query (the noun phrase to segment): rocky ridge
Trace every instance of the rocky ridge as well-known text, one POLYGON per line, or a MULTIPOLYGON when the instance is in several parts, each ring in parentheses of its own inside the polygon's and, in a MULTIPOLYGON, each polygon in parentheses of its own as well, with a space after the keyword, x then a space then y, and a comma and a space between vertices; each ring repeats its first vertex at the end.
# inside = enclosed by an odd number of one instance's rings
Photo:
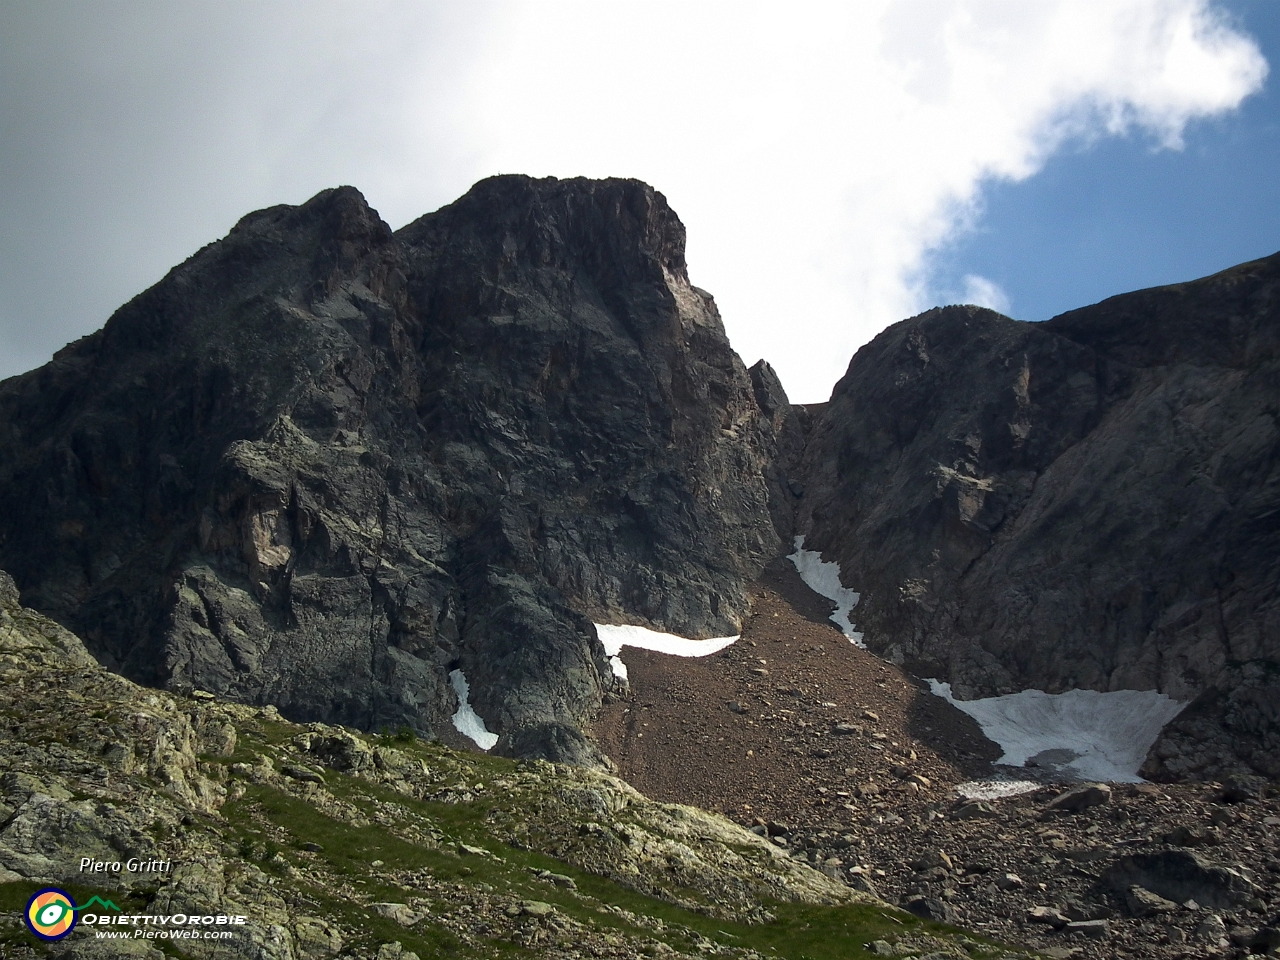
POLYGON ((1156 780, 1280 773, 1280 636, 1279 309, 1280 254, 1189 283, 1124 295, 1035 325, 973 307, 943 307, 893 326, 858 352, 827 405, 793 406, 767 362, 746 369, 729 346, 712 297, 688 281, 682 225, 660 194, 637 182, 495 177, 395 233, 348 186, 252 214, 41 369, 0 384, 0 558, 33 606, 81 634, 98 661, 142 683, 278 707, 293 720, 398 728, 448 740, 457 700, 446 677, 460 668, 502 754, 606 765, 583 727, 626 688, 611 673, 591 622, 634 622, 695 637, 738 632, 748 611, 748 586, 797 534, 842 568, 846 585, 863 592, 856 616, 873 651, 968 698, 1023 689, 1155 689, 1192 705, 1162 734, 1143 771, 1156 780))

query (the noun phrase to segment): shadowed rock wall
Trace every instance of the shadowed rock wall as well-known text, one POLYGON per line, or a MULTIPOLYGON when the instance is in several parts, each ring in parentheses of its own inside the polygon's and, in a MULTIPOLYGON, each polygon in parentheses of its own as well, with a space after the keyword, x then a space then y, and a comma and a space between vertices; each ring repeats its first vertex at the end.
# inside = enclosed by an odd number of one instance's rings
POLYGON ((1244 766, 1279 775, 1280 731, 1274 709, 1280 638, 1280 265, 1279 254, 1195 282, 1126 294, 1039 324, 1022 323, 976 307, 946 307, 894 325, 858 352, 813 429, 800 473, 807 488, 796 527, 808 533, 807 546, 841 562, 845 584, 863 592, 855 617, 870 647, 921 674, 950 680, 962 698, 1030 689, 1155 689, 1198 704, 1158 742, 1145 771, 1154 776, 1210 775, 1244 766))
POLYGON ((290 717, 374 728, 407 724, 427 734, 445 729, 456 704, 446 672, 460 665, 470 680, 473 704, 506 750, 585 762, 597 757, 578 729, 614 683, 589 618, 642 621, 695 636, 733 632, 745 609, 744 585, 778 549, 764 473, 775 441, 743 365, 729 347, 714 302, 686 278, 683 227, 660 193, 634 181, 561 181, 502 176, 480 183, 463 199, 393 234, 352 187, 327 190, 302 206, 259 210, 118 311, 102 330, 62 350, 48 366, 0 384, 0 565, 12 572, 28 603, 79 632, 104 664, 150 684, 275 704, 290 717))
POLYGON ((746 586, 795 533, 842 566, 845 583, 864 594, 855 614, 871 648, 970 697, 1025 689, 1155 689, 1194 703, 1156 743, 1146 771, 1154 777, 1212 776, 1245 767, 1280 776, 1280 296, 1280 254, 1194 282, 1128 294, 1034 325, 972 307, 944 307, 895 325, 860 350, 827 405, 792 406, 767 362, 746 370, 728 345, 713 299, 687 280, 683 228, 660 194, 639 182, 511 178, 485 180, 460 200, 393 233, 349 186, 250 215, 44 367, 0 385, 0 557, 31 605, 79 632, 102 663, 146 683, 276 705, 291 718, 445 733, 457 704, 446 673, 463 668, 475 707, 508 753, 600 762, 580 728, 615 685, 591 621, 638 622, 695 637, 736 632, 746 609, 746 586))

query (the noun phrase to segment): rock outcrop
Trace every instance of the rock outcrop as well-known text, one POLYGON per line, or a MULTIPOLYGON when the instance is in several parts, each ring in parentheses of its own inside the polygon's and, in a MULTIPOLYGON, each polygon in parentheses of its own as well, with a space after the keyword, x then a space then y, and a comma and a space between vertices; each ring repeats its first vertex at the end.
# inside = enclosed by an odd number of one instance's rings
POLYGON ((774 425, 761 411, 748 373, 728 344, 713 300, 686 278, 683 227, 660 194, 635 181, 536 180, 512 176, 483 181, 462 199, 393 233, 352 187, 324 191, 303 206, 259 210, 118 311, 104 329, 65 348, 45 367, 0 384, 0 558, 32 606, 80 633, 100 662, 142 682, 179 691, 202 689, 247 703, 273 703, 293 719, 441 733, 457 705, 446 674, 460 667, 469 679, 472 703, 508 753, 594 763, 600 757, 579 730, 614 682, 590 619, 641 622, 694 636, 731 634, 745 611, 744 586, 780 546, 769 516, 774 425))
POLYGON ((807 490, 796 521, 808 547, 840 562, 845 584, 863 593, 855 617, 870 647, 921 675, 947 679, 964 699, 1025 689, 1156 689, 1194 705, 1154 748, 1145 773, 1158 777, 1204 776, 1251 768, 1275 777, 1280 735, 1275 710, 1280 639, 1280 264, 1280 254, 1194 282, 1126 294, 1040 324, 1022 323, 977 307, 946 307, 894 325, 858 352, 811 431, 800 477, 807 490))

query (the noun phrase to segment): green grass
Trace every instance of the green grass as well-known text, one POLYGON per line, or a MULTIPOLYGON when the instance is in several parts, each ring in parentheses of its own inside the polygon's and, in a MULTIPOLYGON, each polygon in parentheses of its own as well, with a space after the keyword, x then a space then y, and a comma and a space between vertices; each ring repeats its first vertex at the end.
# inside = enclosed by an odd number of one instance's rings
MULTIPOLYGON (((224 812, 252 850, 264 850, 262 838, 245 830, 256 814, 289 837, 282 847, 285 858, 297 863, 304 844, 317 844, 323 849, 316 854, 334 876, 363 881, 359 889, 374 900, 402 901, 411 896, 429 896, 429 890, 408 893, 378 874, 424 871, 437 882, 488 885, 497 893, 554 904, 560 912, 598 930, 659 939, 690 953, 699 939, 750 949, 784 960, 831 960, 869 954, 864 945, 876 940, 928 934, 952 941, 961 932, 876 905, 817 906, 785 903, 765 904, 776 919, 764 924, 735 923, 682 908, 648 896, 535 851, 511 847, 496 840, 485 824, 495 811, 515 813, 537 798, 516 793, 485 797, 469 803, 439 803, 409 798, 383 785, 328 771, 324 786, 336 797, 352 804, 372 821, 375 801, 391 802, 406 811, 406 823, 413 822, 443 838, 437 850, 404 839, 378 825, 357 826, 325 816, 305 801, 266 786, 249 786, 243 799, 228 804, 224 812), (534 878, 536 869, 570 876, 577 884, 577 894, 534 878), (660 921, 666 929, 656 931, 605 911, 609 906, 660 921), (460 842, 488 849, 496 858, 461 856, 444 845, 460 842), (384 862, 376 871, 370 864, 376 859, 384 862)), ((465 946, 428 918, 409 930, 313 889, 306 892, 348 925, 365 930, 360 947, 395 939, 424 956, 468 956, 465 946)), ((399 748, 440 768, 439 786, 518 776, 521 770, 511 761, 485 756, 460 758, 430 744, 396 744, 399 748)), ((499 955, 524 956, 523 949, 497 938, 488 947, 499 955)), ((967 941, 975 958, 1000 952, 993 941, 967 941)), ((436 901, 434 910, 448 910, 447 902, 436 901)))
MULTIPOLYGON (((252 786, 241 800, 229 802, 223 809, 229 825, 228 839, 234 839, 267 872, 282 872, 270 862, 275 853, 295 864, 301 863, 299 852, 305 843, 319 844, 323 849, 316 855, 337 878, 362 881, 361 890, 375 901, 403 902, 407 895, 400 887, 379 879, 371 861, 381 859, 387 865, 380 869, 413 870, 432 867, 442 856, 399 839, 379 826, 356 827, 323 815, 305 802, 268 787, 252 786), (288 834, 290 842, 280 846, 255 834, 253 826, 260 816, 288 834)), ((298 882, 293 888, 318 904, 314 912, 359 933, 343 948, 374 952, 380 943, 395 941, 425 957, 468 957, 474 955, 450 932, 428 918, 408 930, 320 887, 298 882)), ((448 879, 448 871, 440 871, 439 878, 448 879)))

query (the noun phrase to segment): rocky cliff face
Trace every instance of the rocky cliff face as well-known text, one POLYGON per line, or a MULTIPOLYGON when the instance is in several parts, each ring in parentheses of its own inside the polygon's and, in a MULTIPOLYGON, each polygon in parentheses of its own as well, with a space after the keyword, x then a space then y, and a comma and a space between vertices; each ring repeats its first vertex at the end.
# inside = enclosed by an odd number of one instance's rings
POLYGON ((976 307, 945 307, 895 325, 859 351, 815 424, 799 471, 807 490, 796 522, 809 547, 840 561, 845 583, 863 592, 856 616, 871 648, 923 675, 949 679, 964 698, 1028 689, 1157 689, 1194 704, 1156 746, 1145 770, 1151 776, 1211 775, 1242 767, 1280 775, 1280 517, 1280 266, 1279 254, 1199 281, 1123 295, 1038 325, 1019 322, 976 307))
POLYGON ((1280 284, 1280 255, 1188 284, 1129 294, 1034 325, 972 307, 945 307, 893 326, 857 353, 828 405, 793 407, 767 362, 747 370, 729 347, 713 299, 687 279, 683 228, 660 194, 635 181, 497 179, 485 180, 459 201, 393 233, 350 187, 252 214, 43 368, 0 385, 0 558, 31 605, 81 633, 101 663, 151 685, 276 705, 292 719, 448 734, 457 703, 446 674, 462 668, 476 709, 509 754, 601 763, 580 729, 616 684, 590 621, 637 622, 695 637, 738 632, 752 579, 796 535, 841 564, 846 585, 863 591, 856 615, 872 649, 969 697, 1024 689, 1157 689, 1193 704, 1164 734, 1147 765, 1151 776, 1211 775, 1245 767, 1280 776, 1280 284))
POLYGON ((394 234, 350 187, 326 191, 304 205, 258 211, 118 311, 101 331, 62 350, 49 365, 0 386, 0 565, 11 571, 28 603, 80 632, 101 662, 138 680, 180 691, 202 689, 251 703, 273 703, 293 719, 440 732, 457 705, 446 672, 460 666, 470 680, 472 702, 507 752, 588 762, 597 756, 578 730, 614 682, 589 619, 642 622, 691 635, 732 633, 745 609, 744 585, 780 547, 768 512, 775 425, 761 412, 748 373, 728 345, 714 302, 686 278, 683 227, 660 194, 635 181, 560 181, 500 176, 394 234))

